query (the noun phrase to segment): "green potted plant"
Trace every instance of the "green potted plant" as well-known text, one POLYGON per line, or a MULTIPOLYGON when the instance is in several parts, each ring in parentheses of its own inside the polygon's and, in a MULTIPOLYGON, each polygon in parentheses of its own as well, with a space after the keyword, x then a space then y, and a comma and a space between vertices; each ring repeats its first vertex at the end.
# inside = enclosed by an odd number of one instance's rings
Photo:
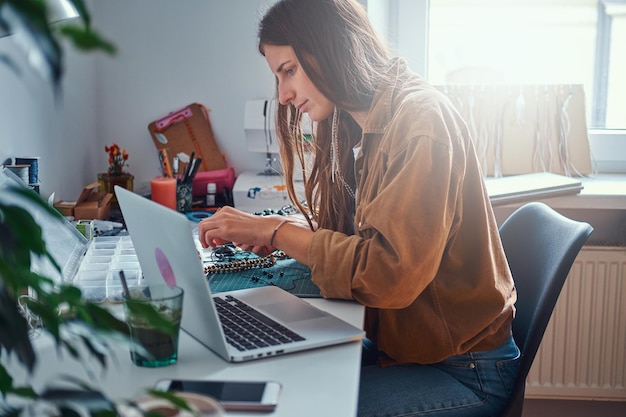
MULTIPOLYGON (((129 343, 129 327, 113 315, 108 309, 87 301, 82 297, 80 289, 68 284, 59 283, 34 271, 33 262, 36 258, 44 258, 60 273, 61 269, 53 256, 46 247, 41 228, 27 209, 35 205, 57 221, 63 221, 61 214, 49 205, 34 191, 18 185, 12 185, 3 189, 0 198, 0 359, 13 355, 29 374, 33 372, 37 359, 29 333, 32 329, 31 317, 39 318, 35 329, 48 334, 65 354, 80 360, 96 360, 103 368, 107 366, 108 350, 112 343, 129 343)), ((93 416, 117 416, 117 404, 111 401, 84 382, 72 379, 65 380, 63 384, 37 391, 28 385, 21 385, 14 380, 9 369, 0 361, 0 413, 6 416, 19 416, 26 409, 33 415, 38 415, 54 406, 54 415, 69 416, 78 415, 66 402, 75 402, 86 394, 99 399, 98 409, 89 410, 93 416), (22 400, 22 406, 12 406, 2 401, 16 397, 22 400)), ((166 331, 172 324, 148 306, 140 307, 141 313, 152 324, 166 331)), ((181 398, 151 389, 150 394, 166 399, 182 409, 188 409, 187 405, 181 398)))
MULTIPOLYGON (((56 404, 55 410, 45 409, 53 415, 76 416, 76 411, 57 402, 56 394, 69 392, 54 388, 37 391, 31 385, 21 385, 12 375, 4 360, 11 356, 31 375, 38 360, 29 335, 31 328, 26 311, 38 318, 41 331, 50 334, 57 347, 73 357, 83 360, 96 360, 103 367, 107 366, 106 348, 114 341, 128 341, 128 326, 104 308, 84 300, 79 289, 69 284, 59 283, 32 270, 33 260, 44 258, 60 273, 60 267, 46 247, 41 228, 25 207, 18 202, 25 201, 39 206, 51 216, 62 222, 61 215, 40 198, 37 193, 24 187, 12 186, 2 190, 0 198, 0 414, 8 416, 19 415, 24 411, 40 416, 43 412, 33 406, 41 403, 56 404), (17 406, 6 402, 10 398, 22 399, 17 406), (88 358, 84 358, 82 352, 87 352, 88 358), (71 329, 83 329, 75 333, 71 329)), ((116 48, 92 29, 89 13, 82 0, 68 0, 81 15, 77 21, 53 27, 49 23, 48 0, 0 0, 0 35, 20 30, 27 34, 31 44, 43 57, 44 73, 49 74, 51 85, 57 94, 64 66, 60 42, 62 38, 69 39, 74 47, 83 51, 103 51, 112 55, 116 48)), ((116 405, 105 398, 106 408, 90 411, 91 415, 106 416, 118 415, 116 405)), ((75 384, 70 393, 98 393, 81 381, 64 381, 75 384)), ((10 56, 0 55, 0 62, 19 73, 21 69, 10 56)), ((152 394, 166 398, 181 408, 187 408, 185 402, 167 394, 151 391, 152 394)), ((168 326, 166 321, 159 323, 159 317, 151 317, 154 324, 168 326)))
MULTIPOLYGON (((29 333, 32 327, 23 311, 28 311, 40 319, 41 330, 51 335, 57 345, 74 357, 81 358, 77 344, 82 344, 87 350, 102 366, 106 366, 107 355, 99 348, 114 339, 122 340, 129 334, 126 324, 113 316, 108 310, 83 300, 80 290, 70 285, 58 284, 32 270, 32 259, 39 257, 45 258, 60 272, 60 267, 45 246, 41 229, 29 212, 19 204, 0 201, 0 357, 13 354, 29 373, 33 371, 37 360, 29 333), (90 333, 73 333, 73 337, 66 337, 65 329, 76 325, 90 328, 90 333)), ((7 368, 0 362, 0 392, 5 399, 14 396, 35 400, 43 398, 54 400, 49 391, 36 392, 31 386, 17 385, 7 368)), ((17 186, 6 189, 13 199, 24 199, 36 204, 61 222, 61 215, 48 205, 32 190, 17 186)), ((19 413, 20 409, 5 406, 4 413, 10 415, 19 413)))

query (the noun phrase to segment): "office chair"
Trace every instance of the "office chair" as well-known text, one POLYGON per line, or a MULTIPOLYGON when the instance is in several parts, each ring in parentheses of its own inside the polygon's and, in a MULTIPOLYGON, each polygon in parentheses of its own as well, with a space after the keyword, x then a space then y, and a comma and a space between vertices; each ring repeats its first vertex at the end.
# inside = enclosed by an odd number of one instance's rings
POLYGON ((584 222, 575 221, 560 214, 543 203, 533 202, 520 207, 505 220, 499 229, 502 242, 517 290, 516 316, 512 324, 514 338, 521 352, 519 372, 511 395, 500 417, 521 417, 527 377, 563 285, 578 253, 593 230, 592 226, 584 222))

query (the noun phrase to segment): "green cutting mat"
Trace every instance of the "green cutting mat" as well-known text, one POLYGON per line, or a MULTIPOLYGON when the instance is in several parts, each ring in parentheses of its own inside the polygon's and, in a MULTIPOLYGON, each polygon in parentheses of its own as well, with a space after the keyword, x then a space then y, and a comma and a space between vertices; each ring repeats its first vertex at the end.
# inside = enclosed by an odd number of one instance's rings
POLYGON ((309 268, 293 259, 278 260, 272 267, 251 269, 238 272, 208 274, 207 278, 212 292, 216 293, 241 289, 260 287, 271 285, 275 285, 297 296, 305 298, 310 297, 321 297, 319 289, 311 280, 311 274, 309 268))

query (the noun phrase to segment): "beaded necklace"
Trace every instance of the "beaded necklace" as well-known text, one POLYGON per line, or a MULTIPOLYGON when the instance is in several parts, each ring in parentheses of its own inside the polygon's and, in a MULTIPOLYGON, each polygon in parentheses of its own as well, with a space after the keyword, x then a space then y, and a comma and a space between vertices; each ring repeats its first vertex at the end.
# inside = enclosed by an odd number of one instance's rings
POLYGON ((246 270, 260 268, 269 268, 275 265, 277 261, 287 259, 287 255, 281 250, 277 250, 266 256, 241 260, 231 261, 220 263, 216 263, 204 267, 204 271, 205 275, 210 274, 240 272, 246 270))
POLYGON ((341 172, 341 167, 339 157, 338 129, 338 112, 337 107, 334 107, 332 119, 331 132, 331 145, 330 149, 331 169, 331 179, 334 184, 335 180, 335 175, 337 175, 340 181, 350 196, 354 199, 356 199, 355 193, 350 186, 345 180, 341 172))

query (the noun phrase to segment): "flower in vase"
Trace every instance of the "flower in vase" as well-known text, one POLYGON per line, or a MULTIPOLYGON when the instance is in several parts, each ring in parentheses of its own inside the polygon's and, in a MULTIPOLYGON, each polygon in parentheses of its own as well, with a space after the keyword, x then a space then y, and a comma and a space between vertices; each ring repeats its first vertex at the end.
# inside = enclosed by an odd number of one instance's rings
POLYGON ((124 169, 125 166, 129 157, 128 153, 125 148, 121 149, 115 142, 110 146, 105 146, 105 150, 108 154, 109 157, 108 160, 109 165, 108 170, 108 174, 113 176, 125 174, 126 173, 124 169))

